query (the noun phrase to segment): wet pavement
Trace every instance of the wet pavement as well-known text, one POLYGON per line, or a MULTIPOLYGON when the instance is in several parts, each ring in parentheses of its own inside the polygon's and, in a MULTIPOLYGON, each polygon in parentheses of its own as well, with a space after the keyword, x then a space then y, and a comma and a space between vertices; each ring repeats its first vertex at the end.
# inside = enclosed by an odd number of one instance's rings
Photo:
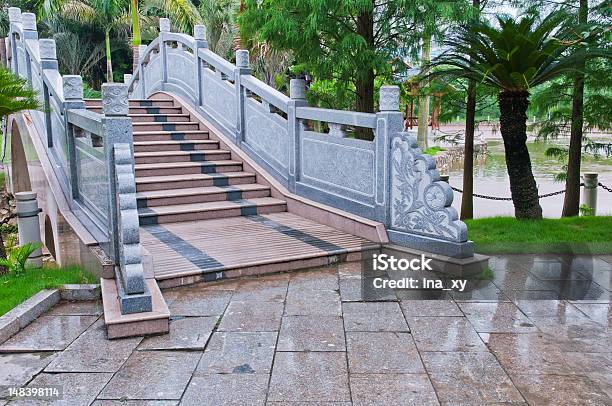
MULTIPOLYGON (((99 302, 61 303, 0 346, 0 405, 4 406, 8 386, 37 388, 51 385, 61 388, 63 398, 50 403, 68 405, 342 405, 479 405, 483 404, 542 405, 612 405, 612 307, 611 302, 612 256, 568 257, 550 256, 496 256, 489 261, 495 277, 478 285, 473 291, 452 294, 441 300, 417 300, 405 294, 387 295, 379 302, 360 301, 360 263, 355 263, 208 285, 196 285, 163 291, 172 313, 169 335, 107 341, 99 302)), ((33 405, 33 399, 12 399, 8 404, 33 405)))

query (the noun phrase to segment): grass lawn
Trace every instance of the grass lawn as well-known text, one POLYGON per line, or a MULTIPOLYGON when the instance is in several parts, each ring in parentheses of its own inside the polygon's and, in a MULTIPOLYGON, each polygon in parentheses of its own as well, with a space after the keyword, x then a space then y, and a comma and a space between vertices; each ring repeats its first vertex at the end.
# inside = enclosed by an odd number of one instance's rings
POLYGON ((476 246, 476 252, 488 254, 531 253, 563 253, 586 254, 612 254, 612 216, 586 216, 579 217, 556 219, 530 220, 520 220, 510 217, 497 217, 467 220, 468 232, 469 239, 474 241, 476 246))
POLYGON ((0 316, 6 313, 41 290, 46 289, 55 288, 64 284, 70 284, 97 283, 97 279, 92 275, 77 266, 70 266, 62 268, 45 267, 41 269, 29 269, 19 277, 11 273, 0 276, 0 316))
POLYGON ((428 155, 435 156, 438 152, 443 151, 447 150, 446 149, 438 146, 433 146, 424 150, 423 149, 423 153, 428 155))

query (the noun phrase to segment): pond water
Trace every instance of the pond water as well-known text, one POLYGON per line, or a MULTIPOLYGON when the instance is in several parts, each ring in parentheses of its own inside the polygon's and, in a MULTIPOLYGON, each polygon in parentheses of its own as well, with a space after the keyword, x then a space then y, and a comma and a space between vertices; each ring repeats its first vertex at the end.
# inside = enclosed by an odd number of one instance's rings
MULTIPOLYGON (((501 139, 488 139, 488 153, 477 158, 475 162, 474 181, 474 193, 480 194, 506 197, 510 196, 509 180, 505 163, 503 143, 501 139)), ((549 143, 530 141, 528 147, 531 156, 532 166, 540 195, 564 189, 565 183, 554 181, 554 175, 560 172, 562 165, 555 157, 546 157, 545 152, 550 146, 564 144, 560 139, 555 144, 549 143)), ((474 198, 474 217, 478 218, 505 215, 514 216, 514 208, 511 201, 497 201, 474 198)), ((595 158, 590 156, 583 159, 581 173, 590 172, 595 172, 599 174, 599 181, 607 186, 612 188, 612 158, 595 158)), ((539 199, 545 217, 554 218, 560 217, 563 205, 563 195, 539 199)), ((599 186, 597 215, 612 215, 612 194, 599 186)), ((452 164, 448 174, 450 185, 462 189, 463 170, 461 161, 452 164)), ((461 199, 461 194, 456 191, 453 205, 460 213, 461 199)), ((609 138, 606 142, 612 142, 609 138)))

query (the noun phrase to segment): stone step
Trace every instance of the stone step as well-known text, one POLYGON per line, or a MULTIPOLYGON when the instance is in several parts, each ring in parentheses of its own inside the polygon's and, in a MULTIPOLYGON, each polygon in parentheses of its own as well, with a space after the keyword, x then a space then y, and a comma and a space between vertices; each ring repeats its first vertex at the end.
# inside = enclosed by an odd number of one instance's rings
POLYGON ((135 176, 138 177, 173 175, 196 174, 224 173, 238 171, 242 171, 242 162, 231 160, 221 160, 223 161, 185 162, 159 163, 149 164, 135 164, 135 176))
MULTIPOLYGON (((143 99, 129 99, 129 107, 175 107, 175 102, 171 99, 143 99)), ((86 107, 100 107, 102 104, 102 99, 85 99, 86 107)))
POLYGON ((187 151, 165 151, 143 152, 134 152, 135 164, 141 164, 167 163, 176 162, 194 162, 231 160, 231 154, 229 150, 219 150, 187 151))
POLYGON ((270 188, 264 185, 254 183, 230 186, 216 186, 189 188, 172 189, 142 192, 137 193, 137 200, 138 208, 173 205, 210 202, 217 201, 226 201, 269 197, 271 193, 270 188))
POLYGON ((188 221, 213 219, 261 214, 268 214, 286 211, 286 202, 281 200, 270 197, 265 197, 246 200, 218 201, 203 203, 172 205, 143 208, 139 209, 140 226, 168 223, 184 222, 188 221))
POLYGON ((142 192, 164 190, 168 190, 188 188, 199 188, 211 186, 230 186, 256 183, 256 175, 252 173, 240 171, 233 172, 208 174, 161 175, 163 176, 152 176, 136 178, 136 187, 138 193, 142 192))
POLYGON ((190 114, 186 113, 160 114, 152 114, 147 113, 143 114, 129 114, 129 117, 131 117, 133 123, 152 122, 158 123, 175 122, 190 122, 191 118, 190 114))
POLYGON ((172 151, 191 151, 214 150, 219 149, 219 142, 212 140, 201 140, 167 141, 134 141, 134 149, 136 153, 145 152, 172 151))
POLYGON ((143 131, 135 128, 133 134, 134 141, 173 141, 196 140, 209 140, 209 132, 206 130, 197 130, 175 131, 143 131))
POLYGON ((144 122, 132 122, 134 132, 153 131, 174 131, 197 130, 202 130, 200 122, 166 122, 162 123, 144 122))
MULTIPOLYGON (((136 114, 177 114, 182 113, 182 107, 139 107, 129 106, 129 115, 136 114)), ((94 112, 102 114, 102 106, 88 106, 87 109, 94 112)))

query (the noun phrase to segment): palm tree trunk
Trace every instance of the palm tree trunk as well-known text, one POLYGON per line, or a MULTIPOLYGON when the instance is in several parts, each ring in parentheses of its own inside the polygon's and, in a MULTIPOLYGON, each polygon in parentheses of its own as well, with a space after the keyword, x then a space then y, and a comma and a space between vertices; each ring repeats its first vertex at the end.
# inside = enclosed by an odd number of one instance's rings
POLYGON ((498 97, 500 112, 500 129, 504 143, 506 163, 510 181, 510 186, 512 198, 515 209, 515 218, 521 218, 538 219, 542 218, 542 209, 539 203, 538 191, 532 170, 530 158, 526 143, 527 139, 527 130, 526 126, 527 118, 526 112, 529 104, 527 91, 501 91, 498 97))
POLYGON ((105 41, 106 53, 107 75, 107 82, 109 83, 113 83, 113 76, 112 61, 111 52, 110 37, 110 33, 107 29, 107 31, 105 31, 105 41))
POLYGON ((0 66, 7 66, 6 44, 4 38, 0 37, 0 66))
MULTIPOLYGON (((356 109, 360 112, 370 113, 374 112, 374 85, 375 75, 372 67, 368 67, 363 71, 358 73, 355 84, 357 96, 356 109)), ((369 10, 361 13, 357 18, 357 34, 363 37, 370 49, 374 49, 374 19, 373 10, 369 10)), ((372 140, 372 131, 359 127, 356 130, 356 137, 360 139, 372 140)))
POLYGON ((139 9, 138 0, 131 0, 131 7, 132 29, 133 61, 133 73, 135 73, 137 69, 139 58, 139 52, 138 48, 141 43, 141 36, 139 22, 139 9))
MULTIPOLYGON (((466 121, 464 147, 463 182, 463 188, 460 219, 473 219, 473 194, 474 142, 476 104, 476 83, 473 79, 468 82, 466 109, 466 121)), ((473 11, 477 17, 480 12, 480 0, 473 0, 472 4, 473 11)))
MULTIPOLYGON (((418 145, 423 149, 428 149, 428 127, 429 107, 430 97, 422 95, 419 99, 418 124, 417 137, 418 145)), ((425 34, 423 40, 423 45, 421 55, 421 66, 424 67, 430 62, 431 40, 431 34, 425 34)), ((422 87, 426 86, 426 82, 422 82, 422 87)))
MULTIPOLYGON (((571 128, 569 150, 564 202, 562 213, 563 217, 577 216, 579 212, 580 188, 580 179, 583 127, 584 78, 585 62, 583 59, 577 68, 578 70, 574 79, 573 86, 572 107, 571 128)), ((579 15, 579 24, 582 25, 588 22, 588 0, 580 0, 579 15)))

